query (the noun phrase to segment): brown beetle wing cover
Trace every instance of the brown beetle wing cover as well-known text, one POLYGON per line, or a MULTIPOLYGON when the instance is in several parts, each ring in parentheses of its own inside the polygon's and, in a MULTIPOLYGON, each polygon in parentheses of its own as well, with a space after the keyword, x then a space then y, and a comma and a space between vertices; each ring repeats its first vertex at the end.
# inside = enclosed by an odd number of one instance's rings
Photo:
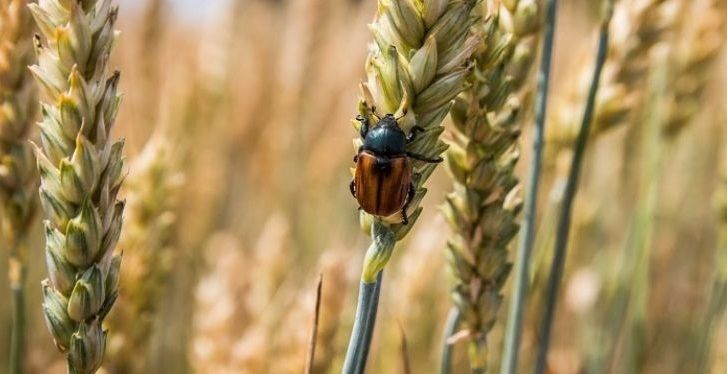
POLYGON ((406 199, 411 179, 411 171, 408 157, 402 156, 391 158, 379 158, 368 152, 362 152, 358 158, 355 175, 356 198, 361 208, 368 213, 379 216, 388 216, 400 211, 406 199))

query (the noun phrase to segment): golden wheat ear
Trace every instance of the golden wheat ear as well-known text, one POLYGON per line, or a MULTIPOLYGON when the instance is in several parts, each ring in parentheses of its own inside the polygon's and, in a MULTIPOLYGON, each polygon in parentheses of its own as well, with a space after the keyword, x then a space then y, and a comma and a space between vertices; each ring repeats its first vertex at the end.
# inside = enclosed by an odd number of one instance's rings
MULTIPOLYGON (((454 280, 452 295, 460 323, 450 328, 466 331, 470 365, 475 370, 486 370, 488 362, 487 335, 494 326, 503 297, 501 291, 511 269, 508 259, 508 248, 519 227, 517 218, 522 206, 519 183, 514 171, 520 154, 519 141, 523 119, 527 119, 521 107, 522 97, 530 95, 534 87, 530 85, 523 86, 529 76, 541 28, 540 16, 543 11, 536 1, 510 1, 501 7, 494 1, 484 2, 482 21, 475 26, 483 45, 475 56, 474 68, 469 78, 470 85, 455 101, 451 116, 454 125, 451 146, 447 153, 447 166, 454 186, 442 209, 447 221, 453 230, 447 245, 447 261, 454 280)), ((451 336, 456 331, 446 331, 444 335, 451 336)))
POLYGON ((14 374, 23 372, 23 358, 25 349, 25 313, 24 290, 25 282, 28 232, 35 214, 37 203, 37 196, 33 191, 37 186, 37 173, 34 166, 35 162, 29 141, 32 125, 36 118, 38 105, 36 88, 27 66, 33 61, 33 39, 34 31, 31 17, 27 7, 27 0, 0 0, 0 210, 2 214, 2 237, 9 252, 9 285, 12 293, 13 317, 11 332, 11 347, 9 371, 14 374))

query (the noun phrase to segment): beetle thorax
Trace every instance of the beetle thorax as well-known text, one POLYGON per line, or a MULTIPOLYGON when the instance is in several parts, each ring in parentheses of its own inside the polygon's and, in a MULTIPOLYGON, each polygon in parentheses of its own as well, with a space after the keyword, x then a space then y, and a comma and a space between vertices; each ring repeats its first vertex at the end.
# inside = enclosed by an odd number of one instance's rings
POLYGON ((379 155, 396 156, 405 154, 406 135, 399 127, 394 117, 389 114, 383 118, 369 131, 364 140, 364 149, 379 155))

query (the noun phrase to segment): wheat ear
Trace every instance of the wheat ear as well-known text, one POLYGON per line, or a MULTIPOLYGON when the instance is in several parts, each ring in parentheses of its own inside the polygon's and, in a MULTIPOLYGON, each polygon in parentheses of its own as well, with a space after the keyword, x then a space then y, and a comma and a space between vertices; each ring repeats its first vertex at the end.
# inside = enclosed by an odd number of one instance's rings
POLYGON ((48 326, 60 351, 66 354, 69 373, 94 373, 101 365, 105 349, 107 333, 101 324, 117 298, 121 256, 113 253, 121 231, 124 203, 116 199, 123 177, 122 141, 112 142, 109 136, 119 107, 120 96, 117 92, 119 72, 107 77, 106 66, 116 35, 113 27, 117 16, 117 8, 111 5, 111 0, 42 0, 29 6, 43 38, 37 37, 38 64, 30 68, 45 95, 40 123, 42 147, 35 147, 41 181, 40 198, 45 217, 45 247, 49 278, 43 282, 43 309, 48 326))
MULTIPOLYGON (((610 129, 629 122, 634 118, 635 112, 644 102, 644 87, 650 66, 649 55, 652 47, 661 41, 666 40, 680 19, 678 10, 682 0, 638 0, 630 2, 625 2, 616 8, 613 19, 614 26, 613 41, 609 49, 596 109, 591 136, 596 137, 610 129)), ((546 135, 549 153, 556 154, 561 150, 570 148, 574 144, 579 130, 581 110, 585 92, 590 82, 590 65, 584 64, 580 72, 576 76, 575 85, 569 88, 570 91, 558 105, 554 106, 552 125, 546 135)))
POLYGON ((126 182, 127 214, 125 233, 118 246, 124 253, 125 265, 121 273, 120 286, 125 292, 121 297, 122 302, 110 316, 108 322, 109 327, 116 331, 109 343, 109 356, 105 367, 112 368, 114 372, 145 372, 148 347, 160 299, 171 270, 173 261, 173 236, 178 193, 184 179, 173 162, 173 155, 164 135, 159 135, 151 139, 131 168, 132 172, 126 182))
MULTIPOLYGON (((407 145, 407 150, 433 159, 439 157, 448 147, 439 139, 444 129, 440 124, 449 111, 452 101, 464 88, 471 54, 478 44, 477 37, 468 32, 475 19, 472 14, 476 0, 379 0, 377 13, 371 27, 374 38, 366 64, 368 82, 361 84, 362 96, 359 106, 360 114, 375 124, 374 108, 383 113, 394 113, 403 116, 399 121, 401 128, 407 133, 416 125, 423 129, 415 141, 407 145)), ((362 273, 359 307, 344 366, 344 373, 363 373, 374 324, 382 271, 391 256, 395 243, 406 235, 416 221, 421 211, 420 203, 426 192, 423 186, 437 165, 414 160, 412 182, 415 192, 408 209, 409 224, 400 223, 400 215, 389 217, 372 217, 362 213, 362 224, 366 230, 370 227, 373 243, 367 252, 362 273)), ((356 139, 356 149, 362 142, 356 139)))
POLYGON ((511 269, 508 259, 509 244, 518 231, 517 215, 521 208, 518 179, 514 172, 519 156, 518 140, 521 130, 521 118, 520 87, 526 79, 534 58, 540 26, 541 9, 535 0, 509 1, 498 8, 493 0, 486 3, 490 8, 484 22, 478 24, 478 31, 482 36, 482 46, 475 56, 475 67, 470 78, 471 86, 456 99, 451 115, 454 125, 453 140, 447 154, 448 168, 454 182, 454 191, 448 195, 444 213, 454 233, 448 242, 447 257, 455 282, 452 292, 454 303, 461 315, 461 323, 469 342, 469 361, 473 371, 484 372, 488 365, 486 336, 495 324, 502 299, 501 290, 511 269))
POLYGON ((676 137, 689 123, 701 109, 705 91, 709 83, 713 78, 713 65, 718 56, 725 39, 725 25, 727 21, 727 1, 722 0, 693 1, 691 15, 700 17, 700 22, 685 23, 684 28, 692 27, 683 31, 684 36, 671 52, 674 72, 670 84, 670 99, 666 107, 667 115, 665 119, 664 135, 668 138, 676 137))
POLYGON ((24 285, 26 261, 25 245, 36 204, 32 192, 37 182, 37 174, 34 167, 34 160, 28 138, 38 108, 36 89, 27 68, 33 57, 32 46, 33 31, 32 20, 28 11, 26 0, 0 0, 0 208, 3 214, 2 225, 2 232, 9 251, 9 283, 12 293, 13 317, 9 373, 22 373, 22 360, 24 349, 24 330, 25 320, 24 285))

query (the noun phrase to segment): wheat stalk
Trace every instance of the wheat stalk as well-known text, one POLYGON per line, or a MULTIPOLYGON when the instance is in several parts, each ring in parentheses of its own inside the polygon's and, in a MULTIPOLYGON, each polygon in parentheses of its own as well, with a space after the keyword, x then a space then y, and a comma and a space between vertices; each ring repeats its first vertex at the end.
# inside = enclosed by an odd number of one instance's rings
POLYGON ((117 17, 117 8, 111 6, 111 0, 96 0, 73 1, 42 0, 37 4, 31 4, 30 8, 45 43, 38 38, 36 45, 39 63, 30 68, 45 95, 40 123, 42 147, 35 147, 41 181, 40 197, 45 216, 46 254, 49 276, 43 283, 43 309, 48 326, 60 351, 66 353, 69 373, 94 373, 101 365, 105 349, 107 333, 101 324, 117 298, 121 256, 113 253, 121 230, 124 203, 116 199, 123 177, 122 141, 112 142, 109 136, 118 111, 120 96, 117 92, 119 72, 107 77, 106 66, 116 35, 113 27, 117 17))
MULTIPOLYGON (((366 64, 368 81, 361 84, 360 115, 375 123, 374 108, 384 113, 397 113, 402 115, 399 124, 406 133, 416 125, 423 129, 416 141, 409 143, 406 150, 432 158, 438 158, 448 147, 439 139, 443 131, 440 123, 449 111, 452 100, 463 90, 468 72, 467 64, 479 40, 468 32, 475 19, 471 13, 475 0, 379 0, 377 13, 371 27, 374 38, 366 64)), ((395 243, 406 235, 421 213, 420 203, 426 192, 423 186, 437 165, 414 161, 412 169, 413 173, 412 182, 415 193, 409 205, 409 224, 400 223, 400 215, 389 217, 373 217, 362 213, 362 226, 371 233, 373 240, 364 260, 359 306, 352 336, 344 367, 345 373, 361 373, 364 369, 374 323, 382 270, 391 256, 395 243)), ((356 139, 356 149, 361 145, 361 139, 356 139)))
POLYGON ((447 258, 455 281, 452 294, 455 305, 461 314, 461 323, 469 343, 469 360, 472 371, 483 372, 488 367, 487 335, 495 324, 502 299, 501 289, 511 269, 507 252, 511 240, 518 232, 517 216, 523 204, 518 196, 519 184, 514 172, 519 156, 518 140, 521 130, 521 86, 525 81, 533 61, 540 27, 540 7, 535 0, 520 0, 498 7, 494 1, 486 2, 489 8, 484 22, 478 25, 483 44, 475 56, 476 64, 470 79, 472 85, 456 99, 451 115, 454 124, 453 139, 447 157, 449 170, 454 182, 454 191, 448 195, 444 213, 453 231, 452 237, 448 242, 447 258))
POLYGON ((172 160, 173 154, 164 136, 157 136, 152 138, 132 166, 132 172, 126 181, 127 213, 125 234, 118 245, 124 252, 124 260, 126 264, 121 274, 120 287, 125 291, 121 298, 122 302, 110 316, 108 325, 116 331, 109 344, 109 357, 105 366, 116 372, 145 372, 146 354, 153 325, 164 287, 172 267, 173 257, 172 244, 178 193, 183 179, 172 160))
POLYGON ((708 313, 704 321, 704 326, 702 330, 703 341, 697 345, 703 358, 700 362, 700 368, 708 367, 711 349, 713 344, 712 340, 715 329, 715 325, 723 318, 727 304, 727 265, 727 153, 723 153, 723 167, 722 176, 720 181, 717 202, 720 221, 720 241, 717 248, 717 254, 715 263, 716 267, 716 273, 708 313))
POLYGON ((545 311, 541 328, 536 366, 536 373, 544 373, 546 369, 546 363, 556 304, 566 258, 567 241, 569 236, 573 203, 577 190, 587 143, 593 121, 599 84, 606 59, 609 43, 609 27, 612 16, 614 0, 603 0, 605 14, 601 23, 594 71, 584 108, 583 118, 575 145, 569 172, 563 195, 563 202, 558 220, 554 248, 554 255, 549 276, 545 311))
POLYGON ((32 60, 32 41, 33 35, 32 20, 28 11, 26 0, 0 0, 0 208, 3 214, 2 227, 3 236, 9 249, 9 283, 13 297, 13 320, 9 371, 14 374, 22 372, 22 358, 24 350, 24 285, 26 261, 25 244, 36 205, 32 191, 37 181, 32 151, 27 141, 38 107, 35 86, 26 67, 32 60))
MULTIPOLYGON (((621 2, 615 7, 612 19, 613 29, 608 53, 602 75, 590 137, 594 140, 609 130, 625 124, 634 123, 642 114, 640 109, 645 103, 647 76, 652 64, 650 57, 654 46, 670 38, 672 31, 678 27, 682 18, 678 12, 684 4, 683 0, 638 0, 630 2, 621 2)), ((579 130, 582 102, 590 81, 590 69, 586 58, 569 86, 565 87, 566 92, 556 103, 546 137, 548 166, 555 178, 551 185, 552 206, 558 206, 563 195, 557 191, 566 183, 565 167, 559 167, 557 160, 568 160, 570 156, 569 151, 574 144, 579 130)), ((539 273, 544 272, 545 253, 536 260, 534 278, 539 277, 539 273)), ((545 224, 555 220, 547 219, 545 224)), ((547 232, 547 226, 542 229, 547 232)))
POLYGON ((538 71, 538 83, 535 100, 534 111, 534 122, 532 145, 532 158, 530 162, 528 174, 528 184, 525 194, 524 211, 516 258, 516 273, 514 279, 513 294, 506 327, 501 369, 501 373, 515 373, 517 369, 519 348, 527 293, 534 236, 543 159, 543 148, 546 128, 545 124, 548 106, 550 81, 558 4, 558 0, 546 0, 544 4, 543 43, 542 54, 538 71))
POLYGON ((723 149, 721 156, 721 172, 714 201, 719 221, 719 236, 714 261, 714 271, 708 304, 703 317, 693 341, 690 345, 693 362, 692 368, 696 368, 696 372, 704 373, 717 370, 712 362, 712 353, 715 340, 715 333, 718 329, 718 326, 723 319, 724 313, 727 306, 727 153, 723 149))
MULTIPOLYGON (((727 8, 727 2, 723 0, 705 0, 686 3, 684 20, 699 16, 701 22, 685 22, 680 32, 680 39, 662 54, 670 57, 661 69, 670 73, 664 78, 656 77, 663 81, 654 88, 654 108, 650 115, 656 123, 646 129, 644 137, 657 139, 649 142, 644 140, 647 167, 645 175, 650 176, 641 200, 648 202, 636 212, 637 218, 631 248, 627 248, 627 253, 633 253, 633 258, 626 257, 625 262, 633 262, 639 265, 632 273, 637 275, 624 279, 620 289, 628 303, 627 347, 630 356, 627 362, 638 370, 646 366, 645 326, 648 320, 648 305, 652 286, 649 280, 651 252, 655 238, 656 205, 661 191, 658 183, 665 169, 664 156, 670 152, 673 142, 692 121, 699 112, 705 91, 712 76, 712 65, 718 55, 724 40, 725 12, 727 8)), ((725 282, 723 276, 724 257, 718 250, 715 265, 716 273, 705 317, 693 336, 694 340, 690 346, 696 365, 693 370, 704 373, 709 361, 713 324, 722 315, 724 308, 725 282)))

